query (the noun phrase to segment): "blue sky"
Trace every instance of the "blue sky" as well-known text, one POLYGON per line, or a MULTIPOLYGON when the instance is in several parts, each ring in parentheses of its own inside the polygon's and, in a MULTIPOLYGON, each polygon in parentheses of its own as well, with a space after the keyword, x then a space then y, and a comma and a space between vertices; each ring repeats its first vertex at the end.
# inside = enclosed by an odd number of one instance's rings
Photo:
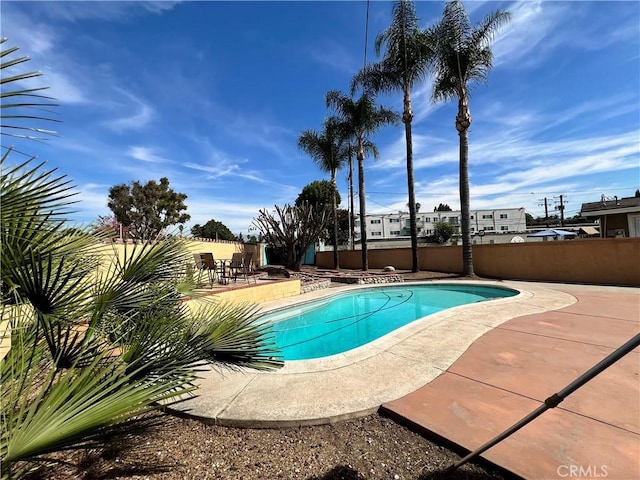
MULTIPOLYGON (((347 91, 352 77, 363 65, 367 2, 20 2, 2 1, 1 34, 32 59, 26 67, 45 74, 28 86, 51 85, 49 94, 59 99, 57 137, 41 143, 2 140, 4 145, 35 155, 71 178, 81 195, 74 219, 87 224, 108 213, 108 188, 116 184, 169 177, 172 189, 186 194, 190 225, 216 219, 236 233, 246 232, 259 209, 293 202, 305 184, 328 177, 296 146, 301 130, 319 129, 328 112, 323 97, 331 89, 347 91)), ((577 214, 582 202, 597 201, 600 195, 630 197, 640 185, 640 2, 625 2, 479 2, 465 2, 473 23, 497 8, 510 10, 513 21, 501 31, 494 45, 494 66, 488 85, 475 85, 471 96, 470 164, 471 208, 476 209, 523 207, 534 216, 544 215, 543 198, 552 206, 561 193, 567 201, 565 216, 577 214)), ((442 202, 458 209, 458 138, 454 126, 456 103, 433 105, 430 100, 431 81, 427 80, 413 90, 416 197, 425 212, 442 202)), ((407 193, 404 130, 400 127, 386 127, 372 138, 380 150, 379 160, 366 159, 367 210, 371 213, 391 213, 406 209, 407 193)), ((375 61, 374 36, 389 25, 392 3, 372 0, 369 12, 368 58, 375 61)), ((421 25, 428 26, 440 18, 444 2, 421 1, 416 3, 421 25)), ((400 110, 401 95, 379 96, 379 103, 400 110)), ((346 209, 348 190, 345 170, 339 173, 339 189, 346 209)), ((25 158, 15 152, 14 161, 25 158)))

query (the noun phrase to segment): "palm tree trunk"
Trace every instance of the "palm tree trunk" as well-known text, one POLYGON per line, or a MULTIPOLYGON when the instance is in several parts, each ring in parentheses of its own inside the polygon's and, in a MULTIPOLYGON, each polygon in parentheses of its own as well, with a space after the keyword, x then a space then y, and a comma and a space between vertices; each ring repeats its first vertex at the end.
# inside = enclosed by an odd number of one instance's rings
POLYGON ((362 270, 367 272, 368 268, 367 236, 366 223, 366 204, 365 191, 364 168, 364 150, 362 140, 362 138, 358 138, 358 152, 357 156, 358 164, 359 187, 360 221, 362 255, 362 270))
POLYGON ((337 187, 336 185, 335 170, 332 174, 331 182, 332 188, 332 200, 333 222, 333 236, 334 250, 333 254, 334 262, 334 269, 339 269, 338 239, 338 227, 337 210, 336 197, 337 187))
POLYGON ((470 230, 470 197, 469 184, 468 161, 468 130, 471 124, 471 120, 466 93, 462 89, 458 104, 458 114, 456 118, 456 128, 458 131, 460 140, 459 143, 459 187, 461 206, 461 228, 462 238, 463 272, 465 276, 474 276, 472 249, 470 230))
POLYGON ((353 173, 352 150, 349 146, 349 181, 350 203, 350 230, 351 250, 355 250, 355 243, 354 239, 355 235, 355 220, 354 207, 353 184, 353 173))
POLYGON ((405 126, 406 153, 407 163, 408 198, 409 202, 410 224, 410 230, 412 253, 412 272, 419 272, 419 267, 417 232, 416 208, 415 193, 415 185, 413 164, 412 143, 412 129, 411 124, 413 116, 410 97, 409 89, 405 86, 403 99, 404 107, 402 120, 405 126))

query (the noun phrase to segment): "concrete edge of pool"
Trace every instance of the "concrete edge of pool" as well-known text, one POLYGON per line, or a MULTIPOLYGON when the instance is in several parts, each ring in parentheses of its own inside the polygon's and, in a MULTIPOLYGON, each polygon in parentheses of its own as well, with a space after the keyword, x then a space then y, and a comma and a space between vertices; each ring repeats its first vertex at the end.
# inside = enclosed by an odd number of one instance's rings
MULTIPOLYGON (((516 296, 456 307, 419 319, 368 344, 348 352, 319 359, 287 362, 283 368, 274 372, 257 372, 253 371, 233 372, 212 369, 202 373, 197 396, 176 406, 182 414, 220 425, 259 428, 270 428, 323 424, 359 417, 376 412, 380 406, 414 391, 435 379, 463 354, 472 343, 486 332, 513 318, 525 315, 559 309, 577 302, 574 296, 538 284, 526 282, 456 281, 455 283, 480 284, 511 288, 521 292, 516 296)), ((344 286, 303 294, 294 301, 290 298, 267 303, 261 306, 265 312, 284 306, 332 295, 347 290, 372 287, 366 286, 344 286)), ((453 283, 449 281, 416 282, 417 283, 453 283)))

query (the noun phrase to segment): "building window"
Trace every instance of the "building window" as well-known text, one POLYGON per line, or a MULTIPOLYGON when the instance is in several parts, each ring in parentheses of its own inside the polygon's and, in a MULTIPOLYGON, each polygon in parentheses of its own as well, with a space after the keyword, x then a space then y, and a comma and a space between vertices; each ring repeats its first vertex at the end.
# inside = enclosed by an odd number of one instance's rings
POLYGON ((475 228, 474 227, 470 227, 470 231, 471 233, 475 232, 475 228))
POLYGON ((459 223, 459 218, 457 217, 448 217, 448 220, 450 224, 454 225, 458 225, 459 223))
POLYGON ((431 235, 433 234, 433 230, 429 229, 426 229, 425 232, 426 235, 431 235))
POLYGON ((390 218, 389 221, 389 223, 400 223, 400 219, 398 218, 390 218))
POLYGON ((411 221, 410 219, 406 219, 405 222, 405 226, 406 228, 410 228, 411 226, 411 221))
POLYGON ((391 233, 389 234, 399 236, 401 232, 400 230, 393 230, 389 232, 391 233))
POLYGON ((483 214, 482 217, 482 219, 493 219, 493 215, 491 214, 483 214))
POLYGON ((509 230, 509 226, 501 226, 501 230, 503 231, 507 231, 509 230))
POLYGON ((375 236, 382 236, 382 232, 378 231, 374 231, 370 233, 372 234, 370 235, 375 236))
POLYGON ((471 215, 470 218, 472 221, 474 219, 474 215, 471 215))
POLYGON ((371 222, 369 223, 374 224, 381 224, 381 220, 379 219, 373 219, 369 221, 371 222))
POLYGON ((358 228, 360 227, 360 221, 358 220, 356 220, 354 224, 355 227, 358 228))
POLYGON ((483 229, 486 231, 494 231, 494 227, 492 226, 487 226, 483 229))
POLYGON ((424 221, 427 223, 431 222, 431 218, 429 217, 425 217, 424 221))
POLYGON ((508 218, 508 214, 504 213, 502 214, 500 214, 500 219, 506 219, 508 218))

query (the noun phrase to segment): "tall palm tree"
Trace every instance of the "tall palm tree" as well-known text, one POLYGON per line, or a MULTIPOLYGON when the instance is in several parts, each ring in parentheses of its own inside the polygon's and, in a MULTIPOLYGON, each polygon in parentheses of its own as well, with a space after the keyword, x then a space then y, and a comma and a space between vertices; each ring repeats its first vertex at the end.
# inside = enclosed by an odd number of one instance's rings
POLYGON ((432 97, 436 101, 458 100, 458 110, 455 123, 459 136, 459 184, 461 208, 461 224, 463 247, 463 270, 465 275, 474 275, 470 227, 470 203, 468 161, 468 131, 472 121, 469 106, 469 83, 480 81, 487 82, 492 65, 493 56, 491 48, 492 41, 498 30, 510 20, 510 12, 499 10, 488 15, 473 28, 468 15, 461 2, 457 0, 445 5, 441 21, 434 27, 424 32, 436 45, 436 57, 434 67, 435 78, 432 97))
POLYGON ((398 119, 398 115, 390 109, 376 105, 374 96, 369 92, 365 91, 359 99, 355 100, 351 97, 335 89, 327 93, 325 99, 327 107, 333 108, 340 120, 344 124, 349 137, 355 140, 357 151, 360 213, 362 256, 362 270, 368 270, 367 238, 365 221, 366 205, 364 168, 365 152, 369 151, 377 158, 377 149, 368 137, 384 125, 396 123, 398 119))
POLYGON ((337 190, 336 176, 338 171, 345 165, 349 155, 347 138, 345 134, 345 130, 336 117, 329 117, 324 122, 322 131, 319 133, 312 130, 306 130, 302 132, 298 140, 298 147, 309 155, 322 171, 330 173, 332 190, 333 233, 334 255, 334 268, 339 269, 338 240, 338 226, 336 196, 337 190))
POLYGON ((431 37, 424 34, 419 28, 415 7, 412 1, 401 0, 394 3, 391 25, 377 36, 375 44, 376 55, 380 55, 383 44, 385 48, 384 58, 380 62, 364 67, 354 78, 352 84, 352 92, 359 84, 376 93, 382 92, 401 91, 403 95, 403 111, 402 118, 405 128, 407 175, 410 219, 410 230, 412 249, 412 272, 419 270, 414 173, 412 146, 412 126, 413 114, 411 100, 411 90, 415 84, 423 81, 429 71, 430 63, 434 56, 434 46, 428 41, 431 37))

